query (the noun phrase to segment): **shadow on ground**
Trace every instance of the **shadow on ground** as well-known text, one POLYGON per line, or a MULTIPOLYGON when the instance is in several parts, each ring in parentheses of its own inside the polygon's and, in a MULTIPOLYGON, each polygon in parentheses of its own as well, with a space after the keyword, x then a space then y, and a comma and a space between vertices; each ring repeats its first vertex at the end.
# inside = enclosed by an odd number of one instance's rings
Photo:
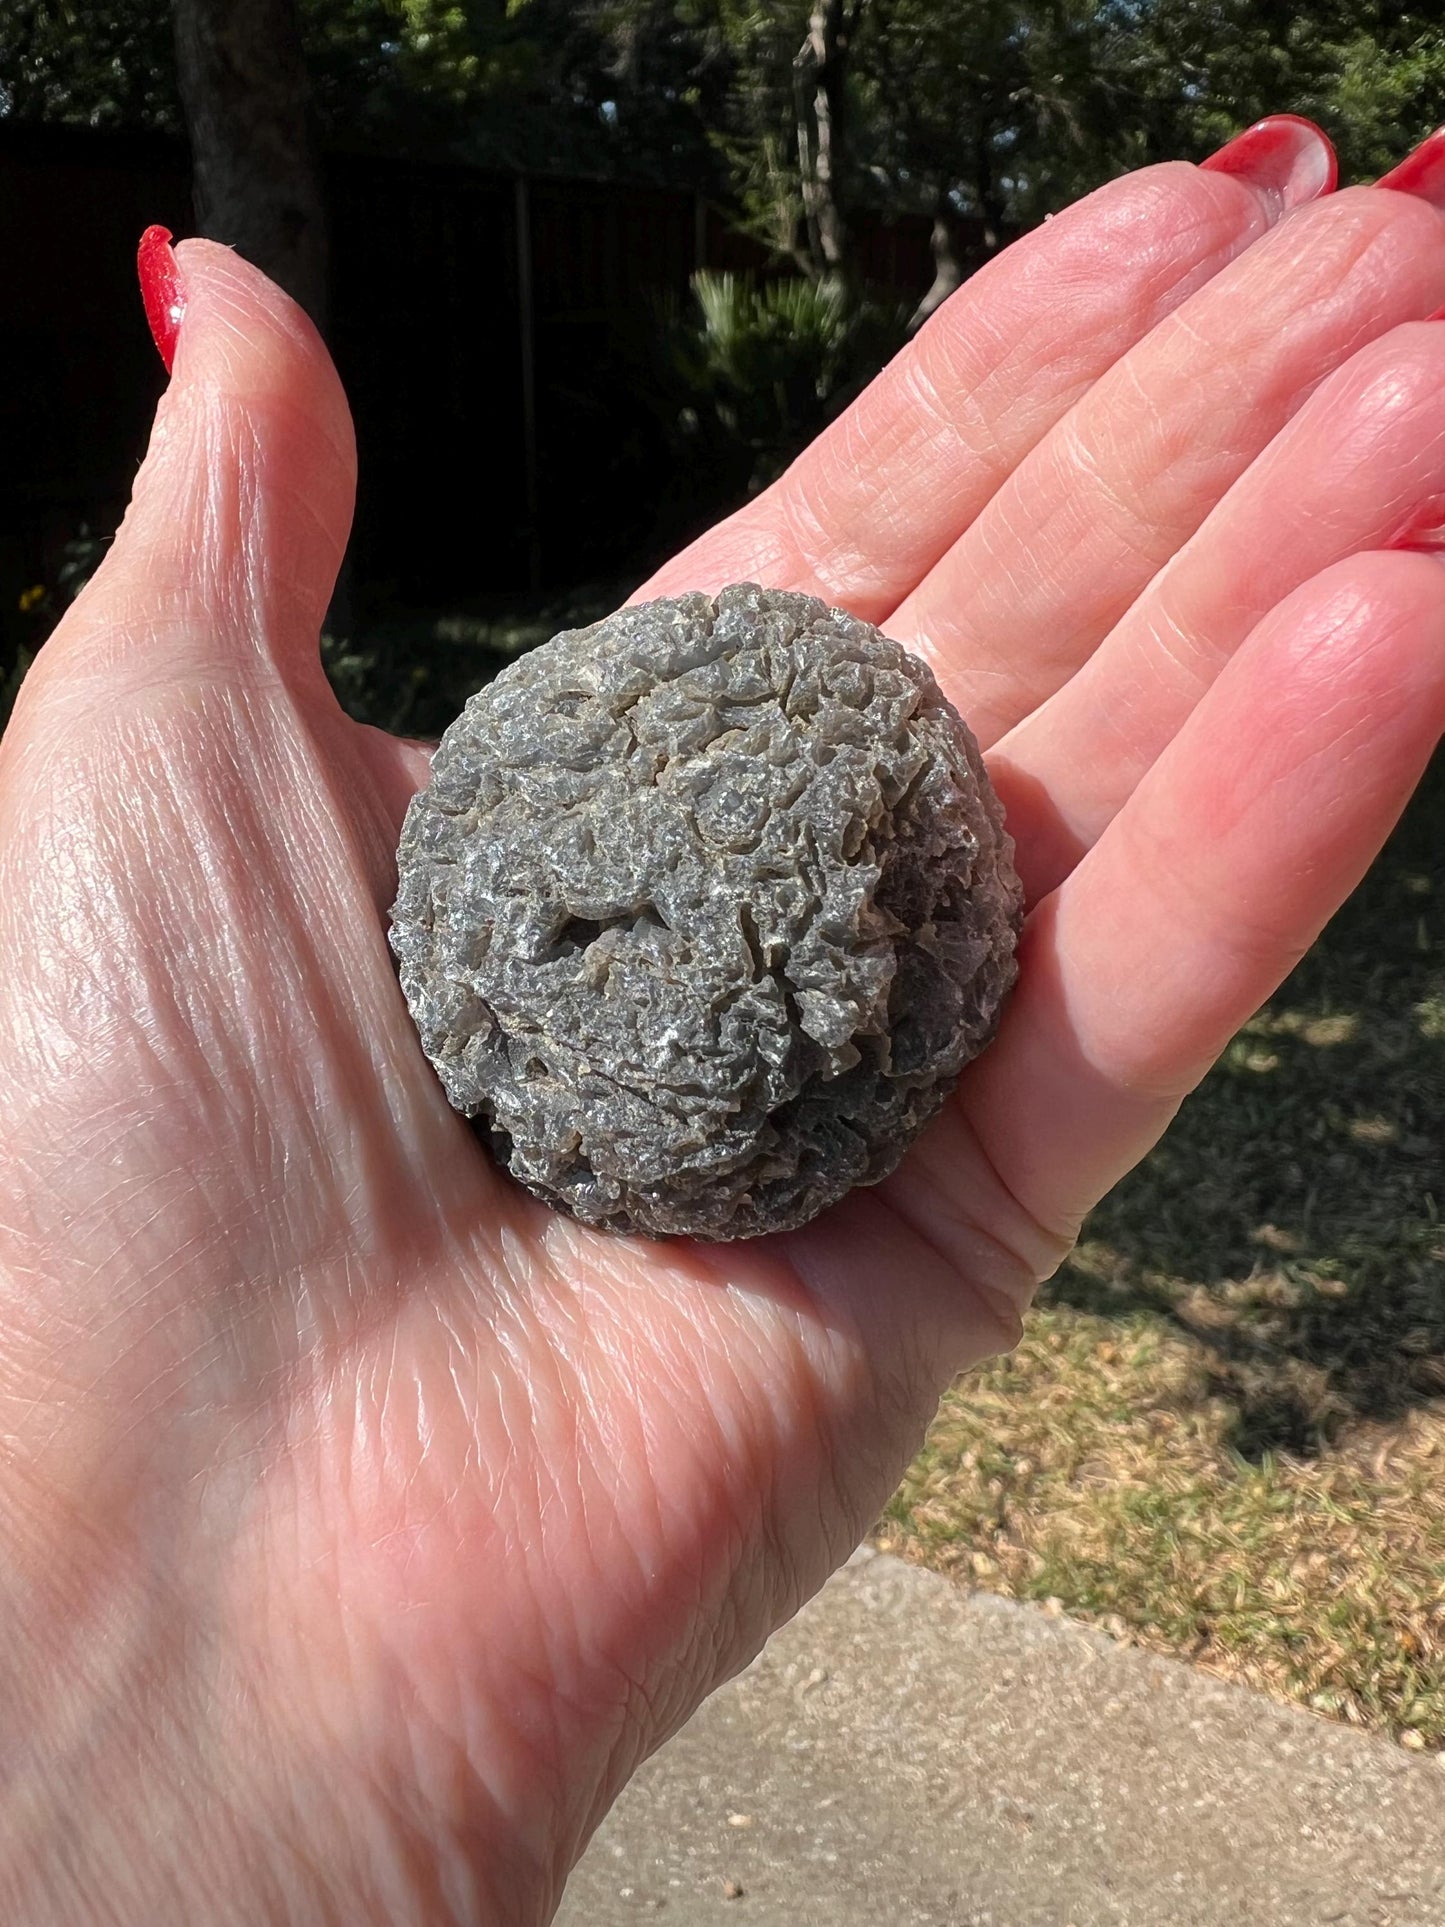
POLYGON ((1186 1105, 1162 1145, 1092 1214, 1078 1256, 1049 1287, 1044 1300, 1112 1317, 1144 1309, 1179 1325, 1210 1348, 1214 1391, 1239 1412, 1232 1445, 1248 1459, 1276 1450, 1308 1457, 1358 1421, 1395 1421, 1414 1405, 1445 1399, 1445 819, 1445 759, 1439 756, 1383 856, 1322 939, 1186 1105))

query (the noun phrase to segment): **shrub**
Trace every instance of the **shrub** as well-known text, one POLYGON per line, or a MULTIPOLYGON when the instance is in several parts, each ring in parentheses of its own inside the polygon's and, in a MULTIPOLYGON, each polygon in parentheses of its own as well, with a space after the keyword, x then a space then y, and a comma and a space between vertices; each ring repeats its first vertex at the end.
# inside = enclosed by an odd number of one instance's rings
POLYGON ((704 270, 692 276, 692 303, 687 313, 669 316, 664 333, 666 358, 677 394, 676 430, 688 459, 705 455, 739 492, 755 493, 776 478, 809 441, 854 398, 905 339, 906 321, 902 306, 860 294, 837 280, 814 281, 799 277, 758 281, 752 275, 704 270))

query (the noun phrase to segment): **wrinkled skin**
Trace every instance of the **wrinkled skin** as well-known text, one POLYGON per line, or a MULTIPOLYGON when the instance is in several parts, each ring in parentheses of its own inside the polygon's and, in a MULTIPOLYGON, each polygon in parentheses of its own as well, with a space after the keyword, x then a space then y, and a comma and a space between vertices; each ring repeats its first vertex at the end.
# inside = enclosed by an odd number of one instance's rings
POLYGON ((652 1245, 591 1234, 503 1181, 443 1096, 408 1021, 384 938, 398 828, 427 753, 347 721, 322 680, 315 640, 348 527, 354 464, 345 400, 312 330, 261 277, 209 244, 180 249, 189 302, 175 372, 122 536, 28 679, 0 765, 0 1918, 27 1922, 544 1921, 589 1830, 637 1762, 819 1585, 869 1527, 953 1373, 1013 1342, 1034 1285, 1060 1261, 1089 1205, 1159 1136, 1181 1098, 1356 882, 1422 770, 1445 711, 1445 577, 1434 559, 1384 548, 1445 498, 1445 329, 1418 321, 1445 302, 1443 217, 1411 196, 1353 189, 1271 224, 1272 204, 1244 180, 1173 164, 1112 184, 969 282, 850 414, 776 486, 639 592, 670 593, 744 578, 821 593, 921 651, 987 748, 1034 904, 1001 1034, 894 1176, 799 1233, 749 1246, 652 1245))

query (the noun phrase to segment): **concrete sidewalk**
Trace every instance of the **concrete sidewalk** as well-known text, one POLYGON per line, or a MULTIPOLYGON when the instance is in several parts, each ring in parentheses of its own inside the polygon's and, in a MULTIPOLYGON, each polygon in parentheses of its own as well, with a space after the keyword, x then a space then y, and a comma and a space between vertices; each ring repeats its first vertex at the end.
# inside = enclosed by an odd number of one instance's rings
POLYGON ((1445 1766, 1132 1650, 1070 1622, 958 1587, 885 1556, 862 1553, 741 1677, 714 1697, 632 1783, 574 1875, 558 1920, 566 1927, 628 1927, 656 1919, 681 1927, 1249 1927, 1438 1927, 1445 1923, 1445 1766))

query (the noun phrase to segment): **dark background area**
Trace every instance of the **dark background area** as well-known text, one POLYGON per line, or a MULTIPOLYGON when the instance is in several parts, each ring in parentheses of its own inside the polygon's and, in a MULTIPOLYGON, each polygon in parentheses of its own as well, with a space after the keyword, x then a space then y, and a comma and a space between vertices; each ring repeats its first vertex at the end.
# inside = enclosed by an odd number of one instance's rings
POLYGON ((697 0, 107 0, 0 0, 0 321, 7 377, 0 392, 0 722, 29 657, 97 562, 122 513, 163 381, 134 285, 134 244, 148 223, 235 242, 312 303, 335 355, 356 419, 361 464, 356 529, 328 652, 345 700, 372 719, 420 729, 444 721, 460 691, 558 620, 604 608, 674 548, 776 474, 959 281, 1030 223, 1126 167, 1164 156, 1198 157, 1262 112, 1288 107, 1317 116, 1339 144, 1345 178, 1378 172, 1445 114, 1445 5, 1242 0, 697 0))
MULTIPOLYGON (((726 508, 745 485, 736 468, 680 460, 668 410, 679 405, 657 342, 699 268, 768 272, 768 254, 696 191, 633 183, 502 176, 464 165, 353 153, 324 160, 331 246, 330 344, 355 415, 360 475, 349 590, 356 621, 373 630, 407 613, 499 608, 599 579, 635 577, 726 508)), ((9 457, 0 476, 0 621, 11 661, 53 616, 57 599, 22 610, 26 588, 56 583, 76 538, 108 538, 122 515, 165 376, 145 325, 135 277, 135 240, 152 220, 182 235, 195 230, 186 146, 170 136, 0 124, 0 250, 23 270, 0 282, 0 343, 11 378, 0 389, 0 428, 9 457)), ((859 240, 871 284, 915 299, 930 277, 927 223, 917 217, 888 225, 873 219, 859 240)))
MULTIPOLYGON (((385 582, 406 600, 448 603, 477 593, 563 586, 629 562, 638 567, 715 504, 706 476, 689 476, 669 452, 652 344, 667 297, 679 303, 696 268, 766 269, 766 253, 696 193, 643 184, 502 177, 463 166, 352 154, 325 163, 332 254, 331 343, 355 416, 362 467, 354 548, 366 582, 385 582), (524 403, 523 346, 530 338, 536 413, 532 477, 524 403), (531 301, 521 301, 519 247, 530 252, 531 301), (366 558, 383 558, 386 576, 374 577, 366 558)), ((0 125, 0 249, 24 270, 0 281, 0 340, 10 377, 0 390, 0 421, 10 455, 0 482, 0 562, 8 591, 46 580, 82 523, 109 532, 122 512, 165 377, 145 325, 135 278, 135 244, 148 222, 194 231, 186 147, 169 137, 0 125)), ((915 293, 930 277, 926 224, 920 219, 867 231, 865 262, 880 284, 915 293)))

